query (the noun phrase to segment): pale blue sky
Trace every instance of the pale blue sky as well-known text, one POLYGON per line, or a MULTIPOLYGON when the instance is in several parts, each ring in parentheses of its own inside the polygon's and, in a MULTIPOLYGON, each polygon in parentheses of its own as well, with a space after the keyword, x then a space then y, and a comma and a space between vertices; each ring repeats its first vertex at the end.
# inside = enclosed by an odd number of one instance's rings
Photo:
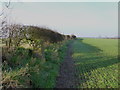
POLYGON ((18 3, 12 3, 13 8, 10 16, 11 20, 12 20, 18 23, 27 24, 31 24, 35 25, 46 26, 61 33, 68 34, 75 34, 75 35, 84 37, 85 36, 93 37, 100 36, 117 36, 118 34, 118 3, 116 2, 94 2, 89 2, 91 3, 85 2, 86 3, 82 2, 66 2, 68 3, 62 2, 55 2, 57 3, 52 2, 48 3, 50 2, 45 3, 41 2, 32 3, 34 2, 26 2, 20 3, 20 2, 18 3))

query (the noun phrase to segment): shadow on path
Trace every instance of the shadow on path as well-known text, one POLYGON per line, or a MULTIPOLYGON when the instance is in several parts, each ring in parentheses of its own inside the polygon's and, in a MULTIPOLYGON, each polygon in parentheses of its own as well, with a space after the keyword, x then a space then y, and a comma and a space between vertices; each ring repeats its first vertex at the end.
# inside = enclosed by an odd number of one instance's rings
POLYGON ((65 58, 60 67, 59 77, 57 79, 56 88, 74 88, 75 86, 75 73, 74 62, 71 55, 72 55, 72 43, 71 43, 68 45, 67 54, 65 58))

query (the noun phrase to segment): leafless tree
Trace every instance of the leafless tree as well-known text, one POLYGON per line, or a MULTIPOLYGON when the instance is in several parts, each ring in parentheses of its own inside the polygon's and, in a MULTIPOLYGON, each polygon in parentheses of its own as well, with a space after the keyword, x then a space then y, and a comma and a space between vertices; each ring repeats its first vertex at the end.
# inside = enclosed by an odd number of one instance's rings
POLYGON ((2 5, 2 9, 0 13, 0 16, 4 15, 5 8, 6 9, 10 9, 11 1, 11 0, 4 2, 0 2, 2 5))
POLYGON ((2 5, 2 9, 0 13, 0 38, 7 37, 8 35, 8 31, 9 31, 7 27, 8 21, 7 23, 7 19, 8 17, 7 12, 10 8, 11 2, 11 0, 9 0, 5 2, 0 2, 2 5))

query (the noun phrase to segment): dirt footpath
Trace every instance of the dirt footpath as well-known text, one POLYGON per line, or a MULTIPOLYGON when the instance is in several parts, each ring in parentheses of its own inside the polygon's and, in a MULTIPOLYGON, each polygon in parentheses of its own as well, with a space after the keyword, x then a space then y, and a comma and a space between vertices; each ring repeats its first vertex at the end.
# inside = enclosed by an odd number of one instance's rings
POLYGON ((67 51, 67 55, 66 55, 65 59, 61 65, 60 69, 59 76, 57 79, 56 88, 75 88, 75 73, 74 62, 72 58, 72 44, 69 44, 68 47, 67 51))

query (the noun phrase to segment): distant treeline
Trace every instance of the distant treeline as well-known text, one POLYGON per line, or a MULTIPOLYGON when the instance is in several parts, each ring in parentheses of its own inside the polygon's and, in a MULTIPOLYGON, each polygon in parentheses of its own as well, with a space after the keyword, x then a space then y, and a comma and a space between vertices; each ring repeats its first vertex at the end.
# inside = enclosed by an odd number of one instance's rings
POLYGON ((82 38, 90 38, 103 39, 120 39, 120 37, 79 37, 82 38))
POLYGON ((120 37, 99 37, 97 38, 106 39, 120 39, 120 37))

